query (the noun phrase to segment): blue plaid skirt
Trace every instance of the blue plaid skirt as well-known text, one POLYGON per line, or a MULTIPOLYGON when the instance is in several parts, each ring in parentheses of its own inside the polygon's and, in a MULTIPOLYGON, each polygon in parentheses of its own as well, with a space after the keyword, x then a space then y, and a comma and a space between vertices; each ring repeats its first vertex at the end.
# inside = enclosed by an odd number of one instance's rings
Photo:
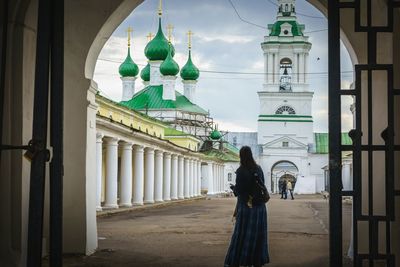
POLYGON ((269 263, 268 241, 267 222, 267 212, 265 204, 254 206, 250 209, 244 201, 238 200, 237 209, 236 221, 233 234, 225 260, 224 267, 243 266, 260 266, 269 263))

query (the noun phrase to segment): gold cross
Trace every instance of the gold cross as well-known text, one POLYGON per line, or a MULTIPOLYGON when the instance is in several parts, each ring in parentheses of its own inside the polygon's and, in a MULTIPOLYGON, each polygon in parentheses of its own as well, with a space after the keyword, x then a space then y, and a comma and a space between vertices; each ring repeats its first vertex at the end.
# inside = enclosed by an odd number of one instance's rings
POLYGON ((150 32, 147 36, 149 42, 150 41, 153 39, 154 35, 150 32))
POLYGON ((159 1, 158 15, 161 16, 162 16, 162 0, 159 1))
POLYGON ((167 29, 168 35, 168 39, 170 43, 172 40, 172 34, 174 27, 172 24, 168 24, 167 29))
POLYGON ((128 47, 132 46, 131 45, 131 33, 133 32, 133 28, 129 26, 127 30, 128 38, 128 47))
POLYGON ((192 47, 192 37, 194 34, 190 29, 187 34, 188 36, 188 46, 190 50, 192 47))

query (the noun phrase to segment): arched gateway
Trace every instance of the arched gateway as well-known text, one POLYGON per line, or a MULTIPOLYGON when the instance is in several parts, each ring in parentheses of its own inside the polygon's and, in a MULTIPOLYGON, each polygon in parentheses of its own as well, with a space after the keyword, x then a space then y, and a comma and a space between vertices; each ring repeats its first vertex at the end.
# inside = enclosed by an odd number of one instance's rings
POLYGON ((286 182, 290 181, 295 188, 295 184, 296 185, 299 172, 298 167, 293 163, 289 161, 285 161, 284 160, 276 162, 272 167, 271 170, 271 192, 274 193, 280 193, 282 184, 285 180, 286 182))

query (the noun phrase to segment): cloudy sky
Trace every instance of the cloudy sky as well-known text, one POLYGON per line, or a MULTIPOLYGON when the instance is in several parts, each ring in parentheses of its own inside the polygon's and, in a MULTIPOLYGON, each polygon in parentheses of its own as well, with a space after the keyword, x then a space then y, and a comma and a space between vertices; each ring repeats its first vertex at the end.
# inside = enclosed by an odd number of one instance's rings
MULTIPOLYGON (((193 54, 194 62, 200 70, 213 71, 218 73, 201 73, 197 89, 197 104, 209 111, 221 130, 236 131, 257 131, 257 120, 259 113, 259 102, 257 92, 262 89, 263 79, 263 56, 260 44, 268 33, 267 26, 276 20, 276 0, 204 0, 200 1, 186 0, 165 0, 163 4, 163 25, 165 34, 168 23, 174 25, 173 41, 177 53, 175 59, 182 68, 187 58, 187 31, 192 30, 195 34, 193 38, 193 54), (223 72, 255 73, 257 74, 228 74, 223 72)), ((103 95, 117 101, 121 101, 122 87, 118 72, 119 64, 126 58, 127 46, 126 29, 130 26, 134 28, 132 56, 141 70, 147 62, 143 52, 149 32, 156 33, 158 22, 157 10, 158 0, 146 0, 130 14, 115 31, 104 47, 97 62, 94 79, 99 84, 99 89, 103 95)), ((327 106, 328 80, 328 58, 327 21, 320 12, 304 0, 297 0, 296 7, 299 22, 306 25, 306 30, 313 45, 310 54, 310 69, 309 82, 315 93, 313 104, 314 127, 316 132, 326 132, 328 128, 327 106)), ((342 87, 349 87, 352 81, 352 66, 346 49, 342 46, 342 82, 342 87)), ((343 131, 350 130, 352 122, 349 110, 351 98, 344 98, 343 103, 343 131)), ((143 89, 140 77, 137 81, 137 90, 143 89)), ((181 81, 177 81, 177 90, 183 92, 181 81)))

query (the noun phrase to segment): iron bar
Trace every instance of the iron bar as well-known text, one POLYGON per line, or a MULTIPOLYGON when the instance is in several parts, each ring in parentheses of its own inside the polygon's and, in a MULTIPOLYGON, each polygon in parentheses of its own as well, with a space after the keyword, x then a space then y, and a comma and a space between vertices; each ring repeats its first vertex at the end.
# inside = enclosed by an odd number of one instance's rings
POLYGON ((356 95, 356 90, 342 89, 340 92, 341 95, 356 95))
MULTIPOLYGON (((8 14, 8 0, 0 0, 0 28, 0 85, 0 143, 2 142, 3 134, 3 121, 4 103, 5 85, 6 63, 7 38, 8 14)), ((0 163, 1 161, 1 150, 0 152, 0 163)))
MULTIPOLYGON (((47 142, 47 137, 49 80, 50 34, 51 20, 49 15, 51 11, 51 0, 39 0, 38 7, 38 20, 37 35, 36 58, 34 102, 32 139, 36 140, 46 146, 47 142)), ((45 149, 38 152, 32 159, 31 166, 29 204, 28 244, 27 259, 27 266, 37 267, 41 267, 42 253, 43 215, 44 197, 45 175, 47 156, 47 152, 45 149)))
POLYGON ((51 74, 50 109, 50 144, 53 149, 53 157, 50 164, 50 259, 50 266, 62 266, 62 242, 63 238, 62 234, 63 202, 63 135, 64 85, 64 0, 52 0, 52 19, 51 58, 51 74))
POLYGON ((340 55, 340 12, 338 0, 328 1, 328 32, 329 74, 329 143, 330 197, 329 205, 330 209, 329 213, 330 243, 330 267, 342 267, 343 263, 342 256, 343 251, 342 244, 342 198, 341 193, 342 189, 341 172, 341 111, 340 107, 341 99, 340 91, 341 87, 340 66, 340 58, 338 59, 337 55, 340 55))
POLYGON ((350 190, 343 190, 342 192, 342 196, 354 196, 354 192, 350 190))

